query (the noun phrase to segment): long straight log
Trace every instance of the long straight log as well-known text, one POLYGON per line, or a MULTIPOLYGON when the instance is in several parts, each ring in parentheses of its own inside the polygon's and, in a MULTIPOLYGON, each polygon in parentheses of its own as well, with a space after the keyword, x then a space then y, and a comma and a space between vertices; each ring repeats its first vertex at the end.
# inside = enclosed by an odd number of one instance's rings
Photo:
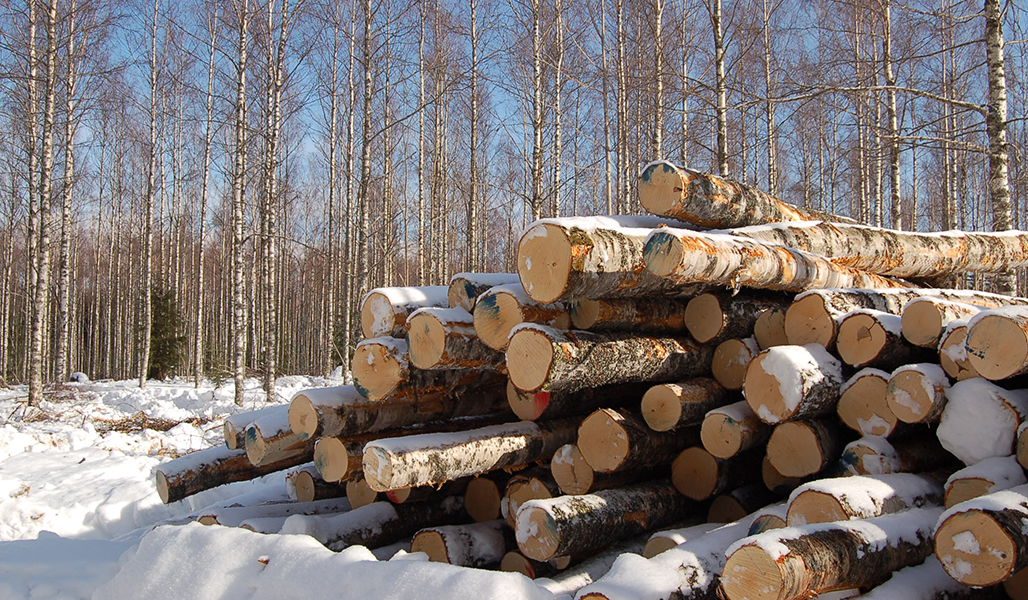
POLYGON ((388 502, 375 502, 336 516, 295 516, 288 518, 280 532, 284 534, 305 534, 315 538, 330 549, 338 551, 352 545, 363 545, 369 547, 384 546, 408 537, 424 527, 457 524, 467 518, 464 512, 461 497, 449 497, 440 501, 395 505, 388 502))
POLYGON ((695 504, 678 493, 669 480, 657 480, 616 489, 603 490, 592 494, 576 496, 562 496, 548 500, 534 500, 523 505, 517 515, 517 540, 519 548, 524 555, 535 560, 547 560, 556 556, 564 556, 599 548, 619 539, 636 535, 684 519, 695 504))
POLYGON ((747 293, 732 294, 728 292, 707 292, 691 299, 688 303, 685 314, 686 324, 690 333, 697 342, 717 344, 727 339, 741 337, 751 334, 759 317, 768 310, 783 309, 792 301, 783 296, 762 295, 747 293))
POLYGON ((162 464, 155 469, 156 486, 160 499, 166 504, 180 500, 191 495, 229 483, 254 479, 270 473, 283 470, 300 464, 291 459, 284 460, 279 463, 270 463, 259 466, 253 466, 243 449, 232 450, 220 445, 215 447, 191 453, 162 464))
POLYGON ((1028 483, 1023 469, 1014 456, 990 457, 989 458, 957 471, 950 476, 945 485, 945 505, 948 509, 957 504, 997 491, 1008 489, 1028 483))
POLYGON ((653 231, 646 242, 644 253, 646 268, 654 275, 687 289, 694 289, 697 284, 735 288, 739 286, 762 289, 796 292, 833 287, 858 288, 894 288, 907 286, 904 282, 837 265, 822 256, 794 249, 720 233, 708 233, 663 228, 653 231))
POLYGON ((547 420, 563 417, 588 414, 601 407, 619 408, 623 406, 637 404, 651 386, 644 383, 618 384, 586 388, 572 392, 552 392, 548 391, 524 392, 517 389, 512 382, 508 381, 507 396, 509 406, 520 419, 531 421, 543 419, 547 420))
POLYGON ((576 433, 578 419, 565 419, 540 423, 523 422, 479 428, 465 432, 416 435, 372 442, 365 446, 363 459, 365 476, 373 489, 384 491, 401 487, 436 484, 455 479, 479 474, 502 468, 516 467, 540 460, 549 459, 557 448, 572 441, 576 433))
POLYGON ((598 472, 590 465, 576 445, 567 443, 556 451, 550 464, 551 472, 562 493, 570 495, 581 495, 604 489, 619 487, 641 481, 667 476, 667 465, 659 465, 651 467, 641 467, 608 473, 598 472))
POLYGON ((652 466, 666 462, 684 448, 700 444, 698 427, 691 430, 658 432, 648 428, 642 417, 629 411, 604 408, 593 413, 583 421, 578 429, 578 447, 587 462, 594 470, 606 473, 625 470, 643 466, 652 466))
POLYGON ((373 401, 364 397, 352 386, 345 386, 307 390, 294 397, 289 409, 290 429, 299 436, 309 439, 319 437, 347 437, 460 417, 477 416, 505 412, 508 407, 503 388, 486 385, 481 387, 471 386, 457 390, 452 394, 373 401))
POLYGON ((406 335, 406 322, 409 315, 417 309, 425 307, 448 307, 448 286, 429 286, 427 287, 387 287, 371 289, 362 299, 360 311, 362 330, 365 339, 387 336, 402 338, 406 335))
POLYGON ((942 512, 941 508, 918 508, 876 518, 852 522, 845 521, 805 526, 780 532, 770 531, 741 542, 728 550, 721 587, 730 600, 784 600, 815 596, 820 592, 836 589, 870 586, 885 582, 896 569, 921 563, 933 552, 932 534, 936 520, 942 512))
POLYGON ((534 222, 525 232, 519 241, 517 263, 520 280, 528 294, 536 301, 546 303, 569 300, 577 297, 598 298, 663 296, 681 295, 679 288, 660 278, 652 276, 643 266, 642 253, 646 238, 653 228, 671 222, 665 218, 642 216, 618 216, 614 217, 581 217, 561 219, 546 219, 534 222))
POLYGON ((408 341, 411 365, 421 369, 475 369, 502 370, 504 359, 503 354, 487 346, 479 339, 474 326, 473 315, 461 309, 443 308, 422 308, 411 314, 407 321, 408 341))
POLYGON ((291 460, 298 464, 312 460, 314 440, 293 433, 290 426, 287 411, 276 411, 263 416, 247 427, 244 444, 247 456, 253 464, 259 466, 271 463, 280 463, 291 460))
POLYGON ((887 312, 870 309, 858 309, 846 315, 839 323, 836 344, 836 353, 846 364, 859 369, 868 366, 890 370, 904 364, 919 362, 932 356, 930 350, 909 343, 901 335, 901 317, 887 312))
POLYGON ((760 352, 761 348, 754 337, 726 340, 717 346, 712 358, 711 371, 714 378, 727 390, 739 390, 743 387, 748 366, 755 356, 760 352))
POLYGON ((937 440, 931 437, 915 438, 892 441, 874 436, 865 436, 848 444, 843 450, 839 465, 844 474, 871 475, 881 475, 893 473, 914 473, 940 469, 952 469, 955 462, 950 454, 943 450, 937 440))
POLYGON ((616 298, 598 299, 576 298, 570 308, 571 321, 574 329, 598 331, 631 331, 642 333, 680 334, 688 331, 685 314, 687 301, 674 298, 642 297, 640 298, 616 298))
POLYGON ((482 568, 499 563, 509 548, 515 546, 513 533, 502 520, 491 521, 464 525, 435 526, 422 529, 415 534, 411 543, 411 552, 425 552, 431 562, 438 562, 473 568, 482 568))
POLYGON ((640 204, 649 213, 673 218, 703 226, 718 228, 741 227, 786 221, 808 221, 826 218, 833 221, 841 218, 787 204, 757 189, 729 179, 677 166, 667 161, 656 161, 644 167, 639 177, 638 192, 640 204))
POLYGON ((772 424, 804 418, 816 418, 834 413, 844 379, 840 362, 817 343, 804 346, 776 346, 763 351, 754 358, 747 369, 743 391, 746 401, 757 416, 766 423, 772 424))
POLYGON ((981 311, 982 307, 970 304, 931 297, 922 297, 910 301, 904 306, 902 314, 902 332, 905 339, 915 345, 934 349, 938 347, 938 342, 947 325, 954 320, 971 317, 981 311))
POLYGON ((230 449, 244 449, 246 428, 258 419, 271 414, 288 411, 288 405, 275 405, 258 410, 235 414, 226 418, 223 425, 223 434, 226 447, 230 449))
POLYGON ((451 276, 448 287, 448 304, 450 308, 460 308, 471 313, 474 309, 478 297, 487 290, 496 286, 516 283, 520 280, 517 275, 512 273, 484 273, 462 272, 451 276))
POLYGON ((966 585, 982 587, 1000 583, 1028 566, 1028 538, 1024 533, 1028 528, 1028 484, 992 493, 954 506, 941 516, 935 535, 936 555, 946 572, 955 580, 966 585))
POLYGON ((540 303, 528 296, 520 282, 494 287, 483 293, 477 301, 473 315, 473 321, 476 334, 483 344, 497 351, 503 352, 507 347, 511 330, 516 326, 524 322, 535 323, 565 330, 570 328, 571 320, 569 308, 563 302, 540 303))
POLYGON ((981 376, 991 380, 1005 379, 1028 373, 1028 307, 1012 306, 981 311, 971 318, 967 326, 966 348, 970 363, 981 376))
POLYGON ((947 402, 936 434, 943 447, 967 465, 972 464, 993 456, 1005 456, 1013 453, 1019 425, 1028 418, 1028 390, 1007 390, 983 379, 978 378, 957 382, 947 391, 947 402))
POLYGON ((683 426, 701 424, 709 411, 722 406, 730 401, 727 391, 714 380, 706 377, 697 377, 676 383, 659 384, 651 387, 643 396, 640 405, 640 411, 648 426, 655 431, 667 431, 683 426))
POLYGON ((718 458, 727 459, 766 442, 772 429, 755 414, 745 400, 710 410, 705 416, 701 426, 700 437, 704 447, 710 454, 718 458))
POLYGON ((615 332, 599 333, 576 331, 565 332, 533 324, 523 324, 514 329, 506 357, 510 379, 519 390, 528 392, 541 391, 575 391, 588 387, 618 383, 675 381, 687 377, 701 375, 709 371, 713 351, 712 347, 698 345, 685 337, 647 337, 615 332))
POLYGON ((892 372, 886 390, 886 398, 890 411, 901 421, 907 423, 926 423, 938 421, 941 417, 946 401, 946 393, 950 386, 949 378, 941 366, 931 363, 921 363, 902 366, 892 372))
POLYGON ((893 473, 884 475, 821 479, 801 485, 790 496, 787 518, 788 527, 855 519, 867 519, 927 505, 941 505, 943 498, 943 486, 937 478, 931 476, 905 473, 893 473))
POLYGON ((896 432, 900 423, 888 403, 887 391, 890 374, 878 369, 866 368, 859 371, 847 380, 842 386, 836 410, 841 422, 860 435, 870 435, 887 437, 896 432))

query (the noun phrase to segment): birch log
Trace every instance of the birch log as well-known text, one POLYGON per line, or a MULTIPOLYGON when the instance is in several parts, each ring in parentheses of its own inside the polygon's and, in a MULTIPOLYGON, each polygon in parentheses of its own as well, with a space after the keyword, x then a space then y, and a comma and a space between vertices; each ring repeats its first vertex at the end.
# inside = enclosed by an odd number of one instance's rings
POLYGON ((464 567, 481 568, 500 563, 508 548, 514 546, 513 534, 502 520, 463 525, 437 526, 422 529, 415 534, 411 543, 411 552, 425 552, 431 562, 440 562, 464 567))
POLYGON ((855 368, 872 367, 890 370, 904 364, 916 363, 929 357, 929 350, 911 344, 902 337, 900 316, 885 312, 871 309, 859 309, 847 314, 839 323, 836 344, 836 352, 843 362, 855 368))
POLYGON ((650 536, 642 552, 643 558, 651 558, 663 552, 685 543, 696 539, 709 532, 722 526, 722 523, 702 523, 689 526, 655 532, 650 536))
POLYGON ((296 501, 301 502, 309 502, 320 500, 343 497, 345 496, 345 487, 336 482, 328 482, 316 474, 305 470, 296 473, 292 480, 292 484, 295 491, 296 501))
POLYGON ((517 515, 516 537, 519 548, 524 555, 535 560, 547 560, 554 557, 574 554, 602 547, 615 541, 661 527, 685 518, 694 507, 694 503, 678 493, 668 479, 649 482, 577 496, 562 496, 553 499, 531 501, 522 506, 517 515))
POLYGON ((293 433, 290 427, 287 410, 268 413, 247 427, 244 444, 247 456, 254 465, 260 466, 271 463, 281 463, 292 459, 297 464, 310 461, 313 456, 313 440, 293 433))
POLYGON ((783 297, 745 293, 732 294, 727 292, 708 292, 694 297, 688 302, 685 313, 685 321, 690 334, 698 343, 719 343, 727 339, 741 337, 751 334, 760 315, 769 310, 784 309, 790 302, 783 297))
POLYGON ((515 518, 520 506, 529 501, 539 499, 547 499, 560 495, 560 490, 548 468, 540 466, 535 466, 520 472, 512 476, 508 482, 501 503, 501 513, 507 524, 513 527, 515 523, 515 518))
POLYGON ((766 423, 772 424, 804 418, 814 418, 834 413, 844 379, 840 362, 817 343, 804 346, 776 346, 763 351, 754 358, 747 369, 743 392, 747 402, 755 414, 766 423))
POLYGON ((1012 307, 983 310, 971 318, 967 326, 966 348, 969 361, 974 368, 981 376, 991 380, 1007 379, 1028 372, 1028 307, 1012 307))
POLYGON ((781 306, 767 309, 759 314, 754 324, 753 333, 754 338, 761 349, 766 349, 774 346, 790 344, 785 328, 785 316, 788 306, 781 306))
POLYGON ((743 387, 746 371, 751 361, 761 350, 754 337, 726 340, 717 346, 712 358, 711 371, 714 378, 727 390, 739 390, 743 387))
POLYGON ((471 313, 474 309, 477 298, 483 293, 492 287, 515 283, 519 281, 518 275, 510 273, 484 273, 462 272, 451 276, 448 287, 448 304, 450 308, 460 308, 471 313))
POLYGON ((947 402, 936 434, 943 447, 967 465, 972 464, 993 456, 1004 456, 1013 454, 1019 425, 1025 421, 1028 414, 1028 390, 1006 390, 982 378, 961 381, 953 385, 947 393, 947 402))
POLYGON ((496 520, 502 517, 501 506, 503 492, 510 475, 503 471, 498 471, 475 477, 469 481, 464 496, 465 509, 474 521, 479 522, 496 520))
POLYGON ((704 448, 712 455, 718 458, 727 459, 766 442, 772 429, 756 415, 744 400, 732 404, 710 410, 705 416, 701 425, 700 436, 704 448))
POLYGON ((950 476, 945 485, 945 505, 948 509, 955 505, 990 493, 1023 485, 1028 482, 1023 469, 1014 456, 1001 456, 989 458, 957 471, 950 476))
POLYGON ((800 292, 813 289, 840 287, 849 288, 894 288, 907 286, 903 282, 837 265, 822 256, 788 248, 724 234, 697 232, 663 228, 653 231, 647 239, 644 251, 645 266, 649 272, 687 290, 694 290, 698 284, 736 288, 743 286, 760 289, 800 292))
POLYGON ((943 500, 943 486, 937 478, 927 475, 903 473, 823 479, 804 484, 795 489, 790 496, 787 515, 787 526, 792 526, 858 519, 867 519, 927 505, 940 506, 943 500))
POLYGON ((566 444, 556 450, 550 464, 551 472, 562 493, 570 495, 579 495, 616 487, 667 476, 668 469, 666 465, 659 465, 651 467, 641 467, 608 473, 597 472, 588 462, 575 444, 566 444))
POLYGON ((378 491, 371 489, 362 473, 360 473, 345 482, 346 496, 352 508, 357 509, 385 499, 380 497, 381 495, 378 491))
POLYGON ((681 426, 696 425, 702 423, 707 413, 730 402, 729 396, 726 390, 714 380, 706 377, 697 377, 679 382, 654 385, 647 390, 640 403, 640 411, 649 428, 655 431, 667 431, 681 426))
POLYGON ((937 348, 939 340, 947 325, 954 320, 971 317, 981 311, 982 307, 960 302, 951 301, 932 297, 922 297, 910 301, 904 306, 902 314, 902 332, 905 339, 914 345, 931 348, 937 348))
POLYGON ((472 315, 463 309, 440 308, 422 308, 411 314, 407 322, 409 352, 411 364, 420 369, 456 369, 465 370, 480 369, 493 370, 502 369, 504 362, 503 354, 485 345, 477 336, 472 315))
POLYGON ((156 488, 163 503, 167 504, 206 490, 229 483, 253 479, 298 465, 293 459, 286 459, 279 463, 270 463, 259 466, 253 466, 243 449, 232 450, 222 446, 212 448, 191 453, 162 464, 155 469, 156 488))
POLYGON ((247 427, 261 417, 276 413, 288 411, 288 406, 284 405, 276 405, 265 408, 232 415, 226 418, 223 425, 223 434, 226 447, 230 449, 243 449, 245 442, 245 433, 247 427))
POLYGON ((810 525, 780 532, 770 531, 742 541, 728 550, 722 580, 722 587, 729 600, 789 600, 794 598, 813 597, 824 591, 877 585, 888 579, 894 571, 903 567, 919 564, 933 553, 932 535, 935 522, 941 513, 940 508, 917 508, 868 520, 810 525))
POLYGON ((569 329, 571 322, 570 310, 563 302, 541 303, 529 297, 519 282, 492 288, 482 294, 477 301, 473 315, 474 330, 482 343, 496 351, 504 351, 507 347, 511 330, 516 326, 524 322, 540 324, 563 330, 569 329))
POLYGON ((836 411, 842 423, 859 434, 887 437, 896 432, 900 422, 889 406, 887 393, 890 374, 878 369, 866 368, 859 371, 847 380, 842 386, 836 411))
POLYGON ((409 315, 416 310, 423 307, 448 307, 448 286, 429 286, 427 287, 386 287, 373 289, 366 294, 361 302, 360 315, 363 334, 365 339, 387 336, 402 337, 406 335, 406 322, 409 315))
POLYGON ((524 422, 486 427, 455 433, 426 434, 371 442, 365 446, 363 459, 365 476, 373 489, 384 491, 401 487, 435 484, 462 477, 475 475, 502 468, 515 467, 550 458, 557 448, 573 440, 578 422, 575 418, 540 423, 524 422))
POLYGON ((777 496, 760 483, 749 483, 717 496, 711 502, 707 515, 707 523, 729 523, 741 520, 776 500, 777 496))
POLYGON ((680 288, 652 275, 643 267, 642 252, 646 238, 654 227, 669 223, 668 218, 619 216, 615 217, 583 217, 559 219, 546 219, 534 222, 525 232, 519 241, 517 261, 519 277, 525 290, 536 301, 546 303, 569 300, 577 297, 598 298, 673 296, 681 294, 680 288))
POLYGON ((759 190, 725 178, 676 166, 666 160, 648 164, 639 175, 638 193, 640 204, 649 213, 673 218, 703 226, 717 228, 740 227, 785 221, 804 221, 815 220, 828 216, 821 213, 789 205, 759 190))
POLYGON ((767 444, 767 456, 774 469, 783 476, 791 478, 800 478, 816 474, 839 458, 843 445, 840 433, 834 423, 829 420, 809 420, 805 421, 790 421, 777 425, 772 432, 767 444))
POLYGON ((632 331, 640 333, 649 333, 678 334, 687 332, 685 313, 688 303, 684 300, 672 298, 644 298, 616 298, 598 299, 576 298, 571 306, 570 312, 572 324, 575 329, 598 331, 632 331))
POLYGON ((503 374, 464 369, 423 370, 411 365, 407 341, 403 339, 385 337, 362 341, 356 347, 351 365, 351 369, 354 379, 354 386, 360 394, 371 400, 400 400, 444 394, 451 394, 466 388, 480 386, 490 381, 498 383, 504 379, 503 374))
POLYGON ((767 489, 778 496, 787 496, 797 487, 808 480, 810 476, 787 476, 782 474, 774 465, 768 455, 765 455, 761 463, 761 479, 767 489))
POLYGON ((892 441, 874 436, 865 436, 848 444, 843 451, 839 462, 843 473, 862 475, 880 475, 892 473, 914 473, 953 467, 954 461, 952 456, 941 448, 937 440, 929 437, 905 439, 892 441))
POLYGON ((907 423, 926 423, 938 421, 941 417, 946 401, 946 393, 950 386, 949 378, 941 366, 931 363, 920 363, 902 366, 896 369, 890 376, 886 391, 886 398, 890 411, 901 421, 907 423))
POLYGON ((618 384, 586 388, 573 392, 551 392, 547 391, 523 392, 517 389, 512 382, 508 381, 507 396, 509 406, 520 419, 530 421, 588 414, 601 407, 618 408, 638 403, 651 386, 644 383, 618 384))
POLYGON ((759 464, 752 455, 740 455, 727 459, 716 458, 699 445, 682 450, 672 464, 672 481, 678 491, 687 497, 698 502, 708 500, 754 479, 759 464))
POLYGON ((507 366, 511 381, 520 390, 528 392, 541 391, 558 391, 573 392, 584 388, 619 383, 673 381, 706 373, 710 368, 713 348, 696 344, 687 338, 655 337, 638 336, 626 333, 596 333, 576 331, 565 332, 533 324, 522 324, 513 331, 507 353, 507 366))
POLYGON ((939 363, 950 377, 959 381, 981 377, 971 362, 966 346, 967 328, 970 318, 956 319, 949 323, 940 338, 939 349, 939 363))
POLYGON ((638 415, 629 411, 604 408, 598 410, 583 420, 578 430, 578 447, 588 464, 597 471, 605 473, 626 470, 642 466, 652 466, 665 462, 686 447, 699 444, 698 428, 680 431, 657 432, 648 428, 644 420, 638 415))

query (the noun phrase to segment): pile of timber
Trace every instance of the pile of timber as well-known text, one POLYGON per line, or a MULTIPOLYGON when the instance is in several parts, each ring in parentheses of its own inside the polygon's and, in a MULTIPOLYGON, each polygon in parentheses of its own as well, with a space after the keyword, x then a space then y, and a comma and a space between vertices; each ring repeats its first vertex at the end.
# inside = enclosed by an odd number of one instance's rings
POLYGON ((557 595, 632 600, 667 598, 785 599, 858 595, 885 598, 1027 597, 1028 517, 1028 299, 930 286, 969 272, 993 273, 1028 266, 1028 233, 913 233, 873 228, 791 207, 753 188, 658 161, 641 172, 638 198, 650 215, 537 220, 520 238, 516 274, 457 273, 448 286, 374 289, 360 307, 364 338, 351 359, 354 385, 304 390, 289 403, 226 419, 225 445, 167 462, 157 469, 157 488, 164 502, 175 502, 218 485, 283 471, 291 502, 253 502, 198 511, 199 521, 274 533, 308 534, 335 550, 360 543, 386 558, 399 548, 453 565, 521 572, 557 595))

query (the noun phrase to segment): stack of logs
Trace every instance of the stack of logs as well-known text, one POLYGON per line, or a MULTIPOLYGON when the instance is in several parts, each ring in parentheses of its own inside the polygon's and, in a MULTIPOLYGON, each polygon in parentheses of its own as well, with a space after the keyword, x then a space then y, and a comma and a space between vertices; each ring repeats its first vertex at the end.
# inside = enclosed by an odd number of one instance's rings
POLYGON ((217 506, 197 514, 201 522, 248 527, 256 532, 308 533, 333 550, 360 543, 388 555, 398 549, 427 552, 430 559, 467 567, 504 569, 540 578, 554 594, 632 600, 667 598, 792 599, 844 589, 878 598, 1028 597, 1028 586, 1016 575, 1028 562, 1028 379, 1028 299, 940 287, 971 272, 996 273, 1028 265, 1028 233, 914 233, 873 228, 790 206, 742 184, 657 162, 644 168, 638 190, 641 205, 654 216, 546 219, 533 223, 519 240, 517 274, 456 274, 448 286, 372 289, 361 304, 362 340, 352 358, 353 385, 302 391, 289 404, 234 416, 225 422, 225 446, 186 455, 157 469, 160 498, 169 503, 218 485, 284 470, 293 502, 217 506))

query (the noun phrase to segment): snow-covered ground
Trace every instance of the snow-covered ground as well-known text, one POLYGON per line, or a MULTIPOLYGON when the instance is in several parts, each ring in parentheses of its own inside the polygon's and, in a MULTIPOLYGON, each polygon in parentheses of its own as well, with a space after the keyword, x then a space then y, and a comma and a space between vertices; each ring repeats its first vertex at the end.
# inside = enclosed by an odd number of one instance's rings
MULTIPOLYGON (((257 380, 250 380, 244 407, 234 406, 232 385, 215 386, 211 381, 196 389, 191 382, 151 383, 141 390, 137 381, 68 384, 50 394, 40 409, 27 409, 24 388, 0 389, 0 599, 222 599, 307 598, 322 596, 359 599, 390 598, 413 600, 464 598, 553 599, 553 594, 522 576, 453 567, 424 561, 423 555, 399 553, 390 560, 379 560, 367 549, 357 546, 336 554, 304 535, 264 535, 234 528, 197 525, 186 517, 207 507, 246 494, 271 497, 284 495, 285 483, 282 473, 218 488, 163 506, 154 487, 153 467, 176 456, 222 443, 222 422, 227 415, 268 406, 257 380)), ((281 377, 276 402, 286 403, 297 390, 342 383, 328 379, 307 377, 281 377)))

